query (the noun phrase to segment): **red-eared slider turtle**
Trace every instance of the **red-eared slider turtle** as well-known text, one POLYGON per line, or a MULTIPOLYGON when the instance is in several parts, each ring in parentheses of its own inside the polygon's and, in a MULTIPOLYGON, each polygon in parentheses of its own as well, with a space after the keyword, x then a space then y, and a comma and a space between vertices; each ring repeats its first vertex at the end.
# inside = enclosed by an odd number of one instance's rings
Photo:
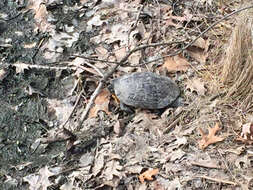
POLYGON ((117 97, 121 103, 121 108, 125 107, 122 105, 125 105, 137 108, 152 109, 159 109, 164 108, 174 103, 177 98, 178 98, 180 94, 180 90, 176 83, 168 77, 158 75, 154 73, 150 72, 137 72, 132 74, 127 75, 114 79, 111 83, 111 87, 117 97))

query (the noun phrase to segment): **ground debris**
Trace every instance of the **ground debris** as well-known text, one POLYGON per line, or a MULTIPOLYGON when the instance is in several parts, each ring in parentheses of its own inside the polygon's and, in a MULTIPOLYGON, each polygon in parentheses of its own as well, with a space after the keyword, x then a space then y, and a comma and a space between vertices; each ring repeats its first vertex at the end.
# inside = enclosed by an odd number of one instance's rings
POLYGON ((220 130, 219 123, 216 123, 215 127, 211 128, 209 126, 208 130, 208 134, 205 134, 201 128, 200 131, 200 132, 202 136, 202 138, 199 142, 199 146, 201 149, 205 149, 208 145, 213 144, 217 142, 223 141, 224 139, 224 137, 220 137, 216 136, 216 133, 220 130))
POLYGON ((0 166, 0 189, 59 189, 63 190, 78 189, 141 189, 171 190, 180 189, 252 189, 252 140, 252 44, 252 8, 239 13, 235 20, 232 14, 226 20, 224 16, 233 12, 238 7, 245 7, 248 3, 237 0, 224 2, 208 1, 146 1, 86 0, 74 1, 44 0, 16 1, 6 0, 0 2, 0 166), (180 106, 155 110, 133 109, 133 113, 127 113, 119 109, 119 102, 114 101, 108 88, 111 80, 130 73, 147 71, 170 77, 180 86, 182 100, 180 106), (82 125, 78 124, 83 111, 90 104, 91 109, 82 125), (206 126, 215 126, 208 128, 208 133, 203 132, 206 126), (99 85, 102 90, 94 96, 99 85), (110 73, 111 68, 121 65, 110 73), (218 18, 224 18, 214 25, 218 18), (128 55, 135 48, 140 49, 128 55))

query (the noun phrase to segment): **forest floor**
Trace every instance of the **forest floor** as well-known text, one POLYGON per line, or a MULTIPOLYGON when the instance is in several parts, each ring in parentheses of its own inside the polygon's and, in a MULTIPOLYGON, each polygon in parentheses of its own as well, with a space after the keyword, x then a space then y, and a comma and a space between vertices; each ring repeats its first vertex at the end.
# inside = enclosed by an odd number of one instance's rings
POLYGON ((0 0, 0 189, 9 190, 13 189, 36 190, 56 189, 65 190, 98 189, 141 190, 150 189, 154 190, 207 189, 241 189, 245 190, 253 188, 253 104, 252 100, 253 62, 251 58, 252 50, 252 5, 239 1, 191 0, 186 1, 146 0, 118 0, 0 0), (112 95, 108 89, 111 79, 130 73, 148 71, 168 76, 180 86, 182 103, 179 107, 153 111, 136 109, 134 113, 127 113, 121 110, 118 101, 112 95))

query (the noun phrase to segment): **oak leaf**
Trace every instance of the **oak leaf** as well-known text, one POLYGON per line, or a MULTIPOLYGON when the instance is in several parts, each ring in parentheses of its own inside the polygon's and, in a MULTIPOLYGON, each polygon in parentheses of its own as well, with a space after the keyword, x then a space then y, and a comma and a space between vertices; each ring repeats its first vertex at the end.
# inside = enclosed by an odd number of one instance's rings
POLYGON ((205 63, 208 56, 208 53, 207 52, 209 48, 210 42, 209 44, 209 40, 205 40, 202 38, 198 38, 194 44, 188 48, 187 49, 188 52, 190 56, 196 60, 197 61, 203 64, 205 63))
POLYGON ((183 57, 179 55, 177 55, 173 57, 168 57, 166 58, 164 63, 162 67, 167 69, 169 72, 172 71, 187 71, 190 66, 189 62, 183 57))
POLYGON ((199 78, 195 78, 191 80, 188 80, 186 84, 186 86, 187 84, 186 89, 188 89, 192 92, 195 92, 193 91, 197 92, 198 95, 204 96, 206 91, 205 85, 203 81, 202 82, 199 78))
POLYGON ((246 144, 253 144, 253 123, 247 123, 243 125, 242 124, 242 129, 241 136, 237 137, 237 140, 242 142, 246 144))
POLYGON ((209 40, 204 40, 204 39, 200 37, 201 38, 199 38, 194 42, 193 46, 197 47, 205 51, 205 53, 208 49, 210 45, 209 40))
POLYGON ((242 131, 241 135, 244 139, 249 140, 253 140, 253 123, 247 123, 243 125, 242 126, 242 131))
POLYGON ((144 183, 145 179, 148 180, 153 180, 153 177, 151 176, 157 175, 159 171, 158 169, 150 169, 146 171, 139 176, 139 179, 141 183, 144 183))
POLYGON ((187 51, 191 57, 197 61, 202 64, 205 64, 208 56, 208 53, 201 49, 196 47, 190 47, 186 49, 188 50, 187 51))
POLYGON ((94 107, 92 107, 90 111, 89 118, 96 117, 98 112, 99 111, 101 110, 107 112, 105 113, 110 114, 108 107, 109 103, 110 96, 110 92, 107 90, 105 89, 104 88, 96 98, 94 102, 95 103, 94 107))
POLYGON ((215 136, 215 135, 221 128, 219 127, 219 123, 216 123, 215 127, 211 128, 210 126, 208 129, 208 134, 205 134, 202 129, 199 129, 202 136, 202 138, 199 142, 199 146, 203 151, 208 145, 213 144, 217 142, 223 141, 225 139, 222 137, 215 136))

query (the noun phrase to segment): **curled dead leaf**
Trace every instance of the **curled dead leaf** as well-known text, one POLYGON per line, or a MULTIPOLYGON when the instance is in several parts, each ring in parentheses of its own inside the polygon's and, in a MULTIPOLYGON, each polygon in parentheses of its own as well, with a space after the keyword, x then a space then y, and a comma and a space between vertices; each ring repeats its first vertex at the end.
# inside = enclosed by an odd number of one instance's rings
POLYGON ((145 179, 148 180, 153 180, 153 177, 151 176, 157 175, 159 171, 159 169, 150 169, 146 171, 139 176, 139 179, 141 183, 144 183, 145 179))
POLYGON ((202 64, 205 64, 208 56, 208 53, 203 50, 199 48, 193 47, 189 47, 187 50, 187 51, 191 57, 197 61, 202 64))
POLYGON ((90 111, 89 118, 96 117, 98 112, 99 111, 101 110, 107 112, 105 113, 110 114, 109 110, 108 109, 109 101, 110 97, 110 93, 107 89, 103 89, 100 93, 96 98, 94 103, 95 103, 94 107, 92 107, 90 111))
POLYGON ((190 66, 189 62, 183 57, 178 55, 177 55, 173 57, 168 57, 166 58, 164 63, 162 67, 167 69, 169 72, 172 71, 187 71, 190 66))
POLYGON ((208 53, 207 53, 209 46, 210 45, 209 40, 205 40, 202 38, 198 38, 194 44, 188 48, 187 49, 188 52, 191 57, 193 58, 197 61, 203 64, 205 63, 208 56, 208 53))
POLYGON ((204 39, 200 37, 201 38, 199 38, 194 42, 193 46, 197 47, 204 50, 206 52, 208 50, 210 43, 209 42, 209 38, 208 40, 204 40, 204 39))
POLYGON ((242 124, 242 129, 241 136, 237 138, 237 140, 242 142, 246 144, 253 144, 253 123, 247 123, 243 125, 242 124))
POLYGON ((247 123, 242 126, 242 131, 241 135, 244 139, 253 140, 253 123, 247 123))
POLYGON ((206 91, 205 85, 204 82, 202 82, 199 78, 195 78, 191 80, 189 80, 186 82, 186 86, 187 84, 186 89, 188 89, 192 92, 194 92, 194 91, 199 95, 204 96, 206 91))
POLYGON ((216 123, 215 127, 211 128, 209 126, 208 130, 208 134, 205 134, 202 129, 199 129, 202 136, 202 138, 199 142, 199 146, 203 151, 208 145, 213 144, 217 142, 223 141, 225 139, 222 137, 215 136, 215 135, 221 128, 219 127, 219 123, 216 123))

